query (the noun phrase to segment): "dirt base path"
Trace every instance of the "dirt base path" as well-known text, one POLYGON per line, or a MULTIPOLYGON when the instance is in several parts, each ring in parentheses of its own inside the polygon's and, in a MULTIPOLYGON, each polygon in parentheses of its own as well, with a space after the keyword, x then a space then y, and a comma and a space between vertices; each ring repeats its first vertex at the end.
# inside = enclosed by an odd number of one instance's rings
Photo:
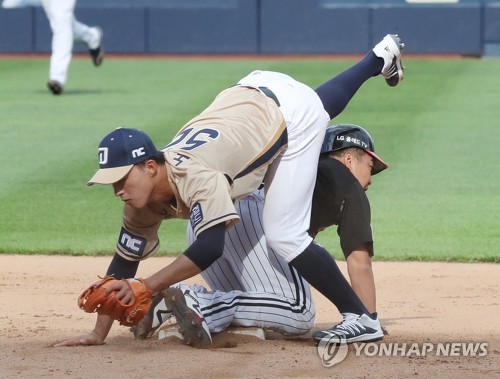
MULTIPOLYGON (((92 330, 96 316, 84 313, 76 305, 77 296, 107 268, 110 257, 77 257, 0 255, 0 378, 143 378, 188 377, 211 378, 238 377, 308 377, 347 376, 353 378, 399 378, 412 376, 444 378, 487 378, 500 377, 500 265, 490 264, 423 263, 408 262, 402 263, 375 262, 374 266, 377 285, 379 315, 388 334, 382 343, 350 346, 345 360, 331 367, 326 367, 309 335, 292 340, 270 333, 265 341, 253 337, 223 333, 214 336, 214 346, 202 350, 185 346, 175 339, 136 341, 126 327, 113 326, 104 346, 53 348, 52 344, 63 337, 80 334, 92 330)), ((314 330, 326 327, 341 320, 337 310, 321 295, 314 291, 317 313, 314 330)), ((138 277, 147 276, 170 262, 171 258, 150 258, 141 265, 138 277)), ((344 262, 339 262, 342 272, 346 272, 344 262)), ((197 277, 189 283, 204 282, 197 277)))

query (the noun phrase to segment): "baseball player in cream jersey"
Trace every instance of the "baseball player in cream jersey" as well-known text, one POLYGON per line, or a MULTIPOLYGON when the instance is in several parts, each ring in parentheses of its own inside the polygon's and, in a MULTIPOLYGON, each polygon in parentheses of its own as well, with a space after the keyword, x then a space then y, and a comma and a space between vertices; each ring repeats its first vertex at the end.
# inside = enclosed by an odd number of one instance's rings
MULTIPOLYGON (((221 92, 207 109, 186 124, 160 153, 146 134, 135 129, 117 129, 103 138, 98 150, 100 168, 87 184, 112 184, 116 195, 125 202, 123 222, 116 253, 107 272, 118 278, 131 278, 135 275, 139 261, 153 254, 159 248, 158 229, 163 220, 174 217, 189 218, 197 239, 173 262, 143 281, 151 293, 155 294, 205 270, 223 255, 226 231, 240 219, 233 201, 253 192, 264 183, 263 227, 267 245, 293 267, 306 280, 345 312, 361 315, 369 313, 360 301, 348 302, 341 301, 347 288, 331 278, 332 272, 339 269, 331 255, 308 235, 312 197, 320 151, 328 122, 342 111, 363 83, 370 78, 382 74, 391 87, 402 81, 404 70, 400 60, 402 45, 396 35, 388 35, 357 63, 314 90, 284 74, 257 70, 242 79, 235 86, 221 92)), ((107 316, 99 315, 95 329, 89 334, 61 342, 58 346, 102 343, 114 321, 107 316)), ((118 281, 106 290, 116 292, 116 299, 127 305, 134 299, 127 281, 118 281)), ((185 297, 178 306, 183 309, 197 299, 185 297)), ((376 317, 369 315, 373 322, 379 325, 376 317)))

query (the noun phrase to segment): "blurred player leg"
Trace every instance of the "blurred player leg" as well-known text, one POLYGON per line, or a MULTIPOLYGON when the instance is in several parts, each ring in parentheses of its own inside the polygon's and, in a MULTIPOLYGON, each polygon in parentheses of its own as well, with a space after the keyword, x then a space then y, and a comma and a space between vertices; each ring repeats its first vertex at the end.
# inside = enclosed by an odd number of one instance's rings
POLYGON ((53 35, 52 38, 52 52, 50 62, 50 68, 49 77, 50 81, 57 81, 62 87, 66 82, 68 68, 72 57, 73 39, 73 31, 72 27, 73 13, 76 0, 67 0, 63 1, 57 0, 43 0, 42 4, 50 23, 53 35))
POLYGON ((76 41, 85 43, 89 49, 89 53, 95 66, 100 66, 103 60, 104 53, 102 47, 103 33, 101 27, 90 27, 80 22, 73 17, 73 26, 74 40, 76 41))

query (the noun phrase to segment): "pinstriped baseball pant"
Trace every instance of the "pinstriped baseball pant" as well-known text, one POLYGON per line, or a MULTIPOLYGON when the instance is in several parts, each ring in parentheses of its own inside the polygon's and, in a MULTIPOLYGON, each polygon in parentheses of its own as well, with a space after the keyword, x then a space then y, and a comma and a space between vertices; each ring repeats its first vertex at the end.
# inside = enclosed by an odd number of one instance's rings
MULTIPOLYGON (((203 314, 211 332, 220 332, 230 325, 262 327, 290 335, 306 334, 314 324, 315 310, 309 285, 283 258, 267 247, 262 224, 262 218, 264 199, 262 191, 257 191, 238 202, 237 208, 242 220, 227 232, 223 255, 209 268, 203 272, 202 276, 209 285, 210 290, 198 285, 190 286, 198 297, 203 314)), ((195 238, 188 224, 188 242, 192 243, 195 238)))

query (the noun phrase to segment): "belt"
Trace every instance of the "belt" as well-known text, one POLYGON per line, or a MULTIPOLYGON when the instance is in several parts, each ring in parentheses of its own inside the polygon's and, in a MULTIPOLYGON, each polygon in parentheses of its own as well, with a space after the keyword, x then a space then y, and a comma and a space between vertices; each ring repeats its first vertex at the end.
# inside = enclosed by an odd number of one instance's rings
POLYGON ((276 103, 278 107, 280 107, 280 103, 278 99, 274 93, 267 87, 258 87, 259 90, 265 95, 271 99, 276 103))

